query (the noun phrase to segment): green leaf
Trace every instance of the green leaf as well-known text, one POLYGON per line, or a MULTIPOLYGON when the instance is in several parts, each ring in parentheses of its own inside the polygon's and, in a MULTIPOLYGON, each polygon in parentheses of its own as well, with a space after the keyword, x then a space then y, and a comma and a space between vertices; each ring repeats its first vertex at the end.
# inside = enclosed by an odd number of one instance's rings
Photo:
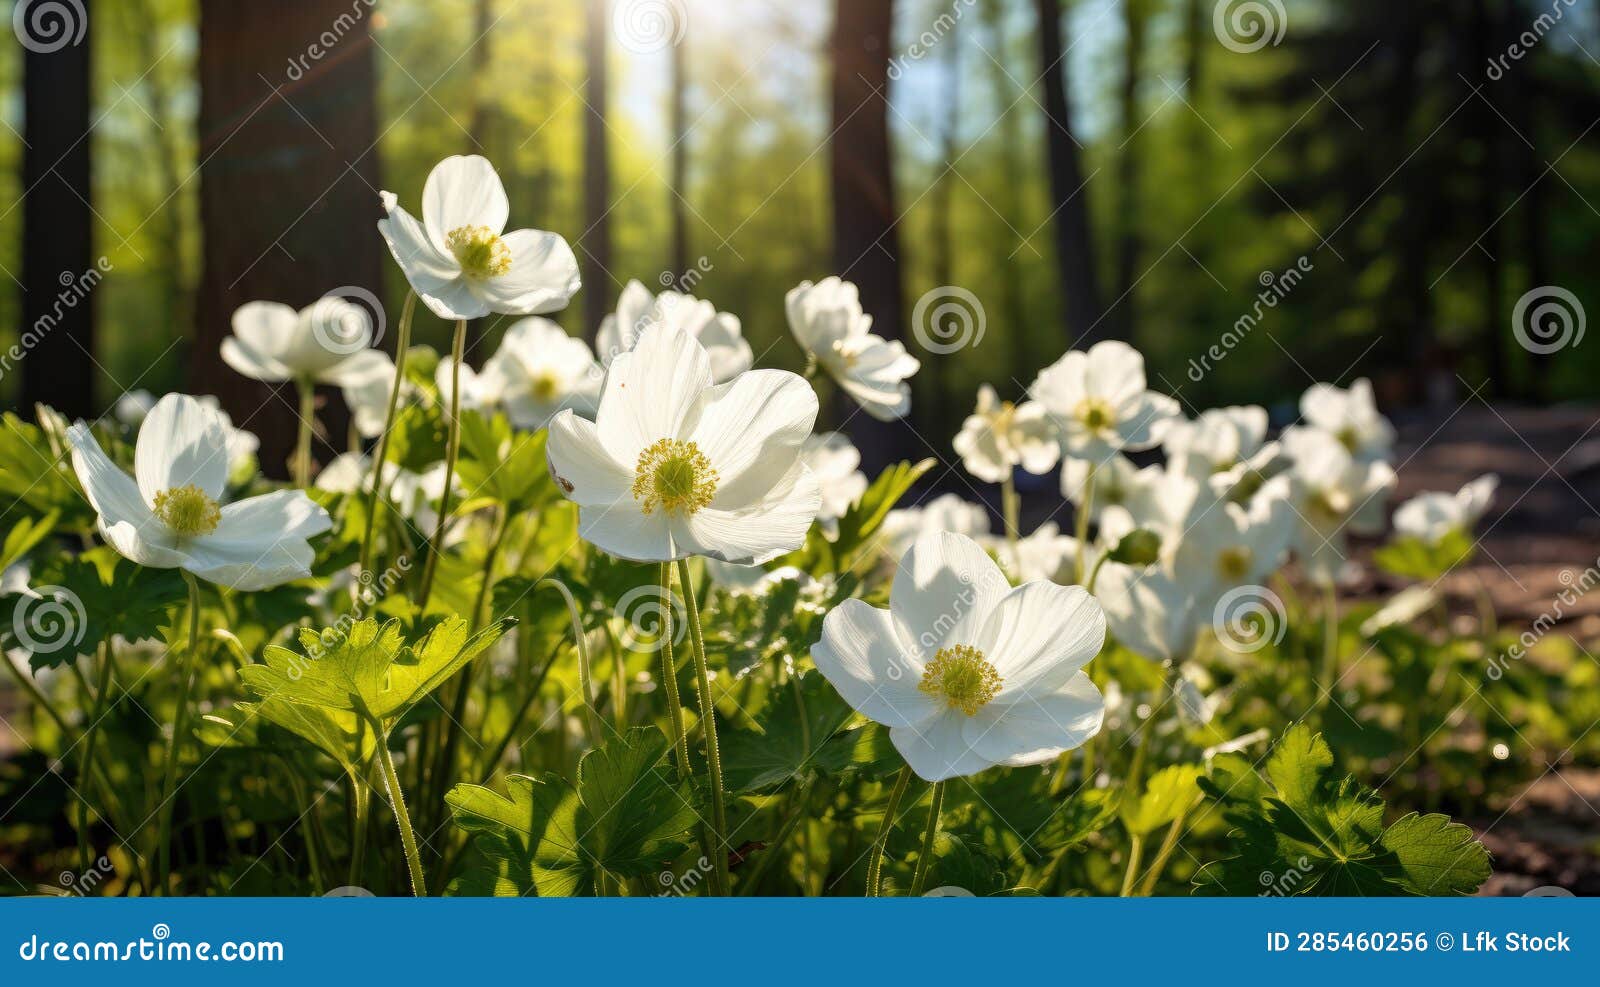
MULTIPOLYGON (((70 530, 86 529, 94 523, 94 513, 82 495, 64 449, 54 448, 49 437, 40 427, 25 422, 14 413, 6 412, 0 423, 0 518, 9 519, 29 513, 39 516, 55 514, 61 527, 70 530)), ((115 449, 107 449, 108 454, 115 454, 115 449)))
POLYGON ((0 570, 8 568, 25 555, 41 541, 52 532, 60 516, 59 510, 52 510, 40 518, 24 518, 16 523, 6 537, 0 549, 0 570))
POLYGON ((1198 765, 1174 765, 1161 769, 1150 777, 1141 796, 1136 800, 1122 803, 1122 822, 1130 834, 1143 836, 1161 827, 1170 825, 1175 819, 1189 811, 1201 795, 1197 781, 1203 770, 1198 765))
POLYGON ((1430 544, 1416 537, 1397 538, 1374 551, 1374 560, 1379 567, 1397 576, 1422 581, 1432 581, 1473 557, 1476 544, 1470 533, 1459 528, 1449 532, 1436 544, 1430 544))
POLYGON ((814 763, 819 771, 835 777, 858 776, 868 780, 880 780, 893 774, 904 766, 904 760, 892 744, 888 730, 873 721, 862 726, 839 733, 825 744, 814 759, 814 763))
POLYGON ((664 761, 670 744, 658 728, 633 728, 586 754, 580 761, 576 788, 554 773, 536 777, 517 775, 508 777, 506 797, 482 786, 460 784, 445 795, 456 824, 474 837, 478 863, 450 886, 453 894, 470 894, 562 896, 592 894, 598 870, 623 878, 652 874, 688 847, 691 828, 699 821, 689 785, 669 782, 664 761))
POLYGON ((475 410, 463 414, 461 434, 462 458, 458 464, 458 474, 466 494, 464 502, 480 498, 492 499, 514 511, 533 509, 556 501, 559 496, 547 466, 545 447, 548 433, 543 430, 535 432, 515 432, 502 414, 489 419, 475 410))
POLYGON ((34 572, 32 596, 24 594, 6 598, 9 619, 0 624, 9 645, 27 650, 33 669, 58 666, 92 652, 115 633, 132 642, 161 636, 173 608, 187 600, 187 584, 176 570, 146 569, 118 557, 107 574, 88 556, 55 559, 34 572))
POLYGON ((404 642, 399 621, 392 620, 382 625, 371 619, 358 620, 346 630, 336 627, 320 632, 304 628, 299 635, 303 653, 272 645, 263 652, 264 663, 240 669, 245 682, 258 696, 325 708, 365 713, 377 719, 387 730, 400 716, 499 639, 516 621, 505 617, 469 638, 467 621, 457 616, 441 621, 419 641, 409 645, 404 642))
POLYGON ((278 698, 267 698, 255 703, 239 702, 224 712, 207 716, 205 721, 228 728, 227 735, 219 736, 203 725, 198 732, 203 742, 216 746, 232 745, 237 739, 232 732, 259 734, 261 725, 269 723, 295 734, 330 756, 350 776, 357 777, 375 749, 375 737, 354 713, 291 702, 278 698))
POLYGON ((1412 813, 1398 820, 1385 831, 1382 838, 1382 846, 1396 857, 1404 875, 1398 879, 1417 895, 1468 895, 1474 893, 1491 875, 1490 856, 1468 826, 1452 822, 1445 815, 1412 813))
POLYGON ((793 680, 790 688, 781 688, 759 717, 755 729, 729 731, 721 740, 725 783, 729 790, 740 794, 766 791, 818 769, 815 763, 819 750, 852 716, 852 710, 820 674, 812 673, 793 680))

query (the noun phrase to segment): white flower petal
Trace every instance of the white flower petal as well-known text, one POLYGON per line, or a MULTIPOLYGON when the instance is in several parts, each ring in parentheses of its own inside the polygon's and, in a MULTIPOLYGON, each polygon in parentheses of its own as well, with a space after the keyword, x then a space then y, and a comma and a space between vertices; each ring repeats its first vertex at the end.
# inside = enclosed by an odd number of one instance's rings
POLYGON ((889 727, 915 727, 939 713, 939 704, 919 688, 923 669, 900 647, 900 635, 890 611, 873 607, 859 599, 847 599, 828 613, 824 621, 822 637, 811 653, 815 665, 853 709, 872 720, 889 727))
POLYGON ((672 561, 692 553, 675 542, 670 522, 659 513, 644 515, 636 501, 631 496, 605 505, 579 505, 579 535, 602 550, 620 558, 638 562, 672 561))
POLYGON ((975 645, 986 617, 1011 588, 998 566, 976 541, 963 535, 934 530, 920 535, 898 566, 891 592, 891 609, 911 638, 905 643, 922 662, 930 659, 938 650, 949 645, 975 645))
POLYGON ((566 409, 550 420, 546 451, 550 470, 567 498, 583 506, 606 506, 619 501, 633 501, 631 490, 634 470, 616 461, 602 442, 595 424, 566 409))
POLYGON ((981 709, 964 724, 964 737, 976 754, 994 763, 1017 767, 1040 764, 1054 759, 1064 752, 1079 747, 1100 731, 1105 715, 1105 700, 1086 674, 1078 672, 1056 691, 1037 695, 1029 694, 1023 701, 1008 705, 993 703, 981 709))
POLYGON ((452 230, 465 226, 485 226, 494 234, 502 233, 509 214, 509 204, 502 183, 490 162, 478 155, 454 155, 441 160, 431 171, 425 183, 423 194, 423 220, 436 247, 443 252, 449 250, 444 239, 452 230))
POLYGON ((718 472, 718 486, 711 507, 734 511, 760 498, 796 461, 802 445, 811 434, 818 412, 818 399, 811 385, 796 374, 778 370, 756 370, 739 375, 734 381, 709 388, 701 403, 701 412, 691 438, 718 472))
POLYGON ((343 359, 339 362, 317 374, 317 380, 321 383, 346 387, 363 387, 378 383, 387 391, 395 372, 394 360, 385 352, 375 349, 362 349, 343 359))
POLYGON ((580 288, 581 282, 577 261, 569 244, 558 234, 524 228, 507 234, 502 238, 511 252, 511 266, 506 274, 486 279, 477 286, 478 295, 496 312, 515 315, 548 313, 564 308, 580 288))
POLYGON ((1106 619, 1099 604, 1080 586, 1067 587, 1047 582, 1031 582, 1007 593, 992 609, 975 644, 1002 677, 1003 686, 993 702, 1000 706, 1026 702, 1031 697, 1053 693, 1100 652, 1106 634, 1106 619))
POLYGON ((897 727, 890 730, 891 741, 914 772, 925 781, 934 782, 974 774, 987 768, 993 763, 974 750, 965 738, 964 729, 968 717, 958 710, 949 709, 916 727, 897 727))
POLYGON ((170 536, 145 502, 134 479, 114 464, 106 455, 85 425, 79 422, 68 430, 68 439, 72 446, 73 465, 88 500, 99 516, 99 527, 106 539, 120 554, 139 564, 171 569, 181 562, 182 556, 170 547, 170 536))
POLYGON ((692 553, 741 564, 761 564, 800 548, 820 508, 820 493, 816 478, 796 459, 788 472, 757 501, 729 510, 710 505, 672 524, 679 547, 692 553))
POLYGON ((189 485, 195 485, 214 501, 220 501, 226 486, 229 464, 227 428, 221 413, 186 395, 168 394, 159 401, 147 417, 136 442, 135 471, 140 491, 146 503, 153 506, 157 493, 189 485))
POLYGON ((242 375, 252 379, 270 383, 278 383, 291 379, 294 373, 282 364, 250 348, 234 336, 223 338, 220 349, 223 361, 231 368, 242 375))
POLYGON ((331 521, 326 511, 300 491, 283 490, 224 506, 217 530, 197 538, 185 546, 189 559, 185 566, 203 579, 243 591, 258 591, 308 576, 316 553, 307 540, 330 529, 331 521))
POLYGON ((711 384, 710 362, 705 351, 690 333, 652 325, 645 330, 634 350, 618 356, 608 371, 596 419, 601 442, 619 461, 633 463, 645 447, 661 438, 687 438, 704 392, 711 384))

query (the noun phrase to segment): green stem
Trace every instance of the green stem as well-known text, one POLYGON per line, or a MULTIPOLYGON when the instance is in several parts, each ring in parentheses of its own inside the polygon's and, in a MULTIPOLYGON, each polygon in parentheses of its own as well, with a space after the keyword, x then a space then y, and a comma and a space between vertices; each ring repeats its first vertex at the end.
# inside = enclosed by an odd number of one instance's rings
MULTIPOLYGON (((100 658, 100 669, 94 696, 91 717, 85 729, 84 750, 80 772, 83 778, 84 791, 89 791, 91 774, 94 770, 96 746, 99 735, 98 724, 106 714, 108 698, 112 684, 113 664, 110 641, 104 641, 97 650, 100 658)), ((79 842, 81 869, 86 872, 90 868, 88 829, 90 808, 86 795, 80 793, 79 842)))
POLYGON ((741 894, 755 894, 768 872, 781 855, 781 850, 805 815, 815 776, 808 776, 791 795, 789 810, 774 837, 762 851, 759 859, 749 874, 741 877, 741 894))
POLYGON ((899 806, 909 785, 913 773, 908 764, 899 772, 886 804, 883 818, 869 853, 866 890, 866 897, 882 897, 881 876, 884 856, 888 837, 893 827, 899 806))
POLYGON ((384 428, 380 434, 373 462, 373 474, 371 488, 367 502, 367 513, 357 575, 368 573, 371 560, 375 523, 383 490, 382 476, 398 406, 398 399, 403 381, 410 340, 412 321, 417 298, 414 291, 408 291, 399 325, 395 361, 395 376, 389 399, 384 428))
POLYGON ((1016 554, 1020 533, 1020 498, 1016 490, 1013 474, 1009 469, 1002 483, 1001 499, 1006 541, 1011 551, 1014 564, 1019 564, 1016 554))
POLYGON ((362 876, 367 835, 370 806, 370 793, 365 779, 350 775, 348 779, 350 787, 350 800, 353 807, 350 838, 351 852, 349 872, 347 883, 351 886, 360 886, 362 876))
POLYGON ((1177 847, 1182 831, 1182 826, 1190 810, 1187 806, 1172 822, 1142 883, 1138 892, 1140 896, 1151 896, 1169 859, 1177 847))
POLYGON ((1339 671, 1338 648, 1338 607, 1337 588, 1331 581, 1324 585, 1324 652, 1322 658, 1322 666, 1318 679, 1318 693, 1315 705, 1319 710, 1325 706, 1337 684, 1339 671))
POLYGON ((1083 488, 1075 518, 1075 533, 1077 541, 1077 559, 1076 572, 1077 580, 1080 585, 1086 583, 1089 519, 1092 508, 1096 467, 1093 462, 1088 462, 1083 488))
POLYGON ((471 618, 471 628, 474 633, 483 626, 485 605, 489 599, 494 577, 495 568, 509 524, 509 512, 505 506, 496 507, 496 517, 483 567, 483 579, 476 596, 471 618))
MULTIPOLYGON (((672 564, 664 561, 660 566, 660 581, 662 592, 662 602, 661 647, 664 685, 668 701, 670 732, 680 776, 685 782, 691 775, 687 738, 682 719, 682 710, 673 649, 672 604, 672 564)), ((709 845, 706 849, 709 856, 709 845)))
POLYGON ((185 570, 181 570, 188 585, 190 618, 188 641, 177 668, 181 684, 174 720, 173 736, 167 752, 158 813, 158 881, 154 894, 161 895, 167 894, 170 875, 173 800, 183 738, 187 723, 187 713, 199 664, 198 645, 199 641, 200 593, 197 580, 185 570))
POLYGON ((1131 835, 1127 866, 1119 894, 1122 898, 1130 896, 1134 885, 1135 878, 1141 861, 1143 850, 1143 836, 1138 834, 1131 835))
POLYGON ((419 609, 425 610, 429 600, 438 558, 443 550, 444 531, 450 514, 450 501, 460 443, 460 430, 461 368, 463 362, 467 321, 458 319, 453 340, 452 382, 449 406, 448 436, 446 445, 444 483, 434 532, 428 543, 428 553, 418 600, 419 609))
POLYGON ((536 583, 535 589, 548 585, 560 592, 566 603, 574 631, 576 647, 578 654, 579 684, 589 726, 591 744, 598 745, 604 738, 602 721, 593 703, 592 694, 591 659, 579 609, 569 589, 561 581, 551 578, 545 578, 536 583))
POLYGON ((310 481, 312 457, 312 439, 314 427, 315 407, 315 382, 308 377, 301 377, 296 380, 299 396, 298 435, 294 471, 294 482, 297 487, 303 489, 309 486, 310 481))
POLYGON ((688 616, 701 718, 701 727, 705 740, 712 801, 713 852, 718 896, 728 896, 730 888, 726 839, 727 829, 725 800, 719 744, 699 610, 686 559, 678 559, 677 566, 688 616))
POLYGON ((368 714, 368 720, 376 735, 375 747, 395 818, 398 826, 411 880, 412 890, 415 897, 426 896, 425 880, 420 855, 387 739, 377 721, 368 714))
POLYGON ((929 819, 925 832, 910 891, 910 897, 919 897, 924 893, 932 859, 935 840, 938 833, 946 782, 940 781, 933 785, 929 814, 929 819))

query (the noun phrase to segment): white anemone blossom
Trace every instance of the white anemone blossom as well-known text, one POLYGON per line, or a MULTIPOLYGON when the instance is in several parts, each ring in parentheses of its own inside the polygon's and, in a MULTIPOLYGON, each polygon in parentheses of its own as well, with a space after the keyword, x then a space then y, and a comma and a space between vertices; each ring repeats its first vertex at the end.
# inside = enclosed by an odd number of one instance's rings
POLYGON ((329 514, 300 490, 283 490, 222 505, 229 466, 226 425, 221 413, 186 395, 168 394, 147 415, 135 447, 135 476, 129 476, 110 460, 82 421, 68 429, 74 467, 87 497, 97 514, 99 531, 116 551, 138 564, 154 568, 183 568, 208 581, 246 591, 260 590, 309 576, 315 553, 307 540, 330 529, 329 514))
POLYGON ((551 419, 547 452, 551 473, 567 497, 579 505, 579 533, 585 540, 618 557, 638 561, 665 561, 696 555, 744 564, 761 564, 799 547, 820 508, 819 482, 799 457, 819 410, 816 394, 806 380, 785 371, 753 369, 724 384, 714 386, 709 355, 694 337, 683 330, 649 325, 632 351, 617 355, 608 372, 593 423, 566 409, 551 419))
POLYGON ((910 409, 911 394, 908 379, 920 369, 920 362, 908 353, 900 341, 889 341, 871 333, 872 317, 863 311, 856 285, 832 275, 818 283, 804 282, 787 293, 785 300, 787 318, 792 334, 803 351, 873 418, 886 421, 902 418, 910 409))
POLYGON ((381 416, 374 427, 370 415, 363 417, 362 408, 372 406, 371 392, 378 390, 386 398, 396 373, 392 359, 381 350, 370 348, 374 330, 369 315, 363 308, 337 296, 325 296, 298 312, 285 304, 259 301, 247 303, 236 310, 231 319, 232 334, 221 342, 221 357, 233 369, 246 377, 269 383, 296 381, 340 386, 356 415, 357 424, 364 435, 375 435, 382 427, 381 416))
POLYGON ((708 352, 715 382, 723 383, 750 369, 754 361, 752 349, 743 337, 740 320, 732 314, 717 311, 711 303, 686 294, 668 290, 654 296, 640 281, 630 280, 620 293, 616 312, 605 316, 595 338, 601 362, 607 367, 618 354, 633 349, 646 326, 657 324, 686 331, 695 337, 708 352))
POLYGON ((1427 492, 1416 495, 1401 505, 1394 513, 1394 527, 1400 535, 1417 539, 1430 546, 1436 546, 1452 533, 1469 533, 1491 506, 1498 483, 1496 474, 1487 474, 1468 483, 1455 493, 1427 492))
POLYGON ((1310 578, 1320 583, 1332 583, 1347 558, 1347 534, 1377 534, 1383 529, 1386 496, 1396 483, 1395 471, 1382 461, 1359 461, 1332 433, 1316 428, 1286 430, 1282 441, 1292 464, 1288 473, 1289 503, 1295 514, 1292 544, 1310 578))
POLYGON ((838 521, 869 487, 867 477, 859 469, 860 453, 844 433, 828 432, 808 437, 802 446, 801 459, 818 481, 821 499, 818 520, 828 538, 837 537, 838 521))
POLYGON ((581 286, 576 258, 565 239, 554 233, 530 229, 504 232, 510 209, 503 185, 492 165, 480 155, 447 157, 432 169, 424 185, 422 221, 398 206, 396 197, 387 191, 380 196, 387 218, 378 221, 378 228, 410 284, 427 307, 441 318, 452 320, 474 319, 493 313, 520 315, 548 313, 563 308, 581 286))
POLYGON ((1006 570, 1017 582, 1047 581, 1065 583, 1072 583, 1078 550, 1078 543, 1075 537, 1063 534, 1056 522, 1048 521, 1041 524, 1030 534, 1018 538, 1014 546, 1006 538, 991 536, 977 539, 999 559, 1006 570))
POLYGON ((1147 390, 1143 356, 1132 347, 1115 339, 1099 342, 1086 351, 1072 350, 1040 373, 1028 392, 1032 398, 1042 403, 1058 422, 1066 455, 1102 464, 1117 452, 1147 450, 1161 441, 1169 425, 1181 416, 1176 400, 1147 390))
POLYGON ((514 426, 527 429, 540 429, 558 412, 569 407, 584 417, 594 416, 604 375, 587 343, 566 333, 559 325, 545 318, 532 317, 520 320, 508 328, 496 353, 487 361, 481 378, 489 378, 499 390, 498 397, 514 426))
POLYGON ((440 359, 435 371, 435 380, 441 405, 450 406, 456 379, 459 375, 461 393, 458 405, 462 411, 476 411, 489 413, 500 408, 505 395, 507 383, 494 356, 487 361, 480 373, 464 361, 457 372, 453 356, 445 356, 440 359))
POLYGON ((821 641, 811 650, 815 665, 856 711, 889 728, 891 741, 918 777, 931 782, 973 774, 994 765, 1023 766, 1045 763, 1079 746, 1101 730, 1105 701, 1082 668, 1099 653, 1107 627, 1100 606, 1083 589, 1039 581, 1013 589, 988 554, 972 539, 945 532, 929 532, 920 537, 897 570, 887 610, 876 608, 859 599, 847 599, 825 617, 821 641))
POLYGON ((1044 406, 1036 401, 1025 401, 1019 405, 1009 401, 1000 401, 994 387, 985 384, 980 388, 975 412, 966 419, 953 444, 969 473, 986 482, 1001 483, 1010 477, 1015 467, 1020 466, 1032 474, 1043 474, 1051 470, 1060 459, 1060 443, 1056 428, 1044 406))
POLYGON ((1061 477, 1061 491, 1064 497, 1076 507, 1080 507, 1089 470, 1095 469, 1094 489, 1088 512, 1090 519, 1098 519, 1103 510, 1112 507, 1123 507, 1138 517, 1146 517, 1155 510, 1154 502, 1167 472, 1159 463, 1140 468, 1124 455, 1113 454, 1097 465, 1090 460, 1070 458, 1064 460, 1061 477))
POLYGON ((1355 381, 1347 391, 1326 383, 1315 383, 1303 393, 1300 403, 1301 415, 1309 425, 1333 435, 1357 460, 1370 461, 1387 458, 1391 452, 1395 437, 1394 429, 1385 417, 1378 412, 1370 381, 1364 378, 1355 381))

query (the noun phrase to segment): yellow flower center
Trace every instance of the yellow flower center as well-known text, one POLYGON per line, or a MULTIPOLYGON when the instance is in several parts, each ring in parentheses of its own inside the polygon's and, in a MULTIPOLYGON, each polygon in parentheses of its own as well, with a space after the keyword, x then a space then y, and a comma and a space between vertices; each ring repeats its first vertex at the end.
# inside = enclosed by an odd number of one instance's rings
POLYGON ((1217 557, 1217 571, 1224 580, 1231 582, 1242 582, 1249 572, 1253 554, 1248 548, 1241 546, 1232 546, 1223 550, 1217 557))
POLYGON ((1110 404, 1103 399, 1095 397, 1089 397, 1082 400, 1076 410, 1076 416, 1087 430, 1096 433, 1110 429, 1115 423, 1116 419, 1114 411, 1110 404))
POLYGON ((1319 527, 1335 527, 1343 521, 1350 508, 1349 499, 1343 492, 1330 490, 1316 493, 1309 500, 1307 506, 1310 521, 1319 527))
POLYGON ((974 715, 997 695, 1002 685, 1002 679, 995 667, 987 661, 981 651, 966 645, 958 645, 940 649, 925 669, 918 688, 928 695, 943 699, 949 707, 959 709, 968 716, 974 715))
POLYGON ((1337 440, 1349 451, 1353 453, 1358 450, 1360 443, 1360 436, 1356 429, 1352 426, 1347 426, 1336 433, 1337 440))
POLYGON ((545 372, 534 377, 531 386, 531 391, 535 399, 541 402, 550 402, 558 396, 560 391, 560 383, 553 373, 545 372))
POLYGON ((839 366, 845 369, 852 369, 859 362, 859 353, 854 346, 845 340, 834 340, 831 345, 833 353, 834 362, 839 366))
POLYGON ((645 515, 660 510, 668 514, 679 513, 688 515, 708 505, 714 498, 719 478, 718 473, 694 442, 662 438, 640 452, 632 492, 645 515))
POLYGON ((220 506, 197 486, 191 484, 158 492, 154 498, 153 511, 158 518, 177 534, 184 536, 207 534, 215 530, 220 522, 220 506))
POLYGON ((504 240, 485 226, 463 226, 452 230, 446 236, 447 244, 468 277, 480 279, 504 275, 510 270, 512 261, 511 250, 504 240))

